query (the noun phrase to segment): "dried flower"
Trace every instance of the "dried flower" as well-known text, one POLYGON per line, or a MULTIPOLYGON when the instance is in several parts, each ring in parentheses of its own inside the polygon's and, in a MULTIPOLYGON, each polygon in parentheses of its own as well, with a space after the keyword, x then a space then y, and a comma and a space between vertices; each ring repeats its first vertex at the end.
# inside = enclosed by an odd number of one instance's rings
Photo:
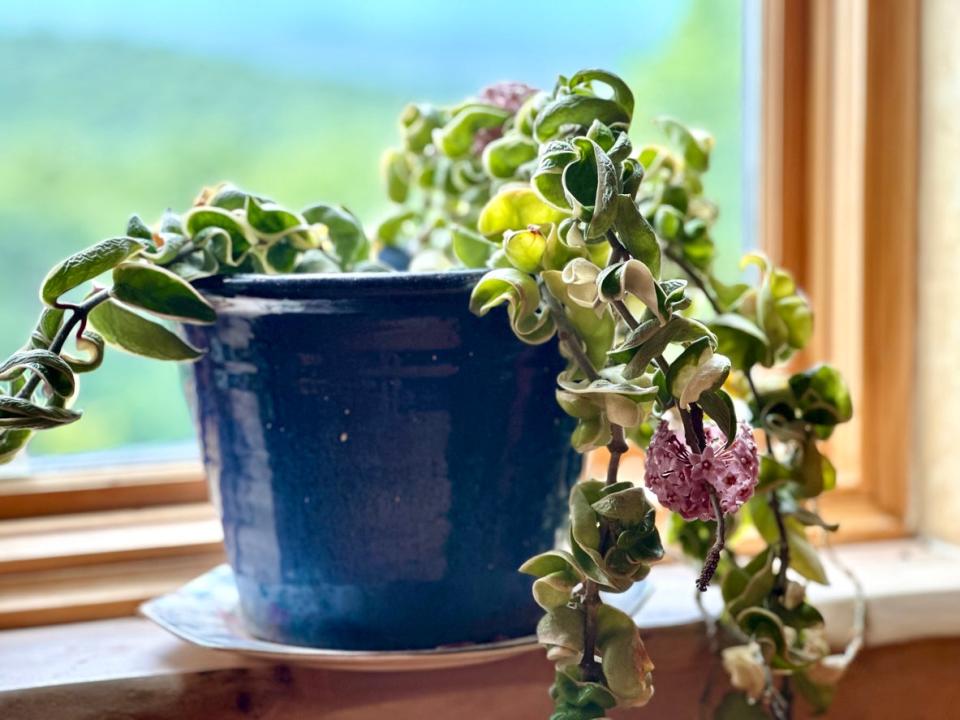
POLYGON ((664 421, 658 426, 647 451, 645 478, 646 484, 664 506, 678 513, 685 519, 711 520, 715 517, 710 497, 710 487, 716 492, 723 512, 732 514, 751 497, 758 481, 759 461, 756 444, 750 427, 745 423, 739 424, 735 440, 729 448, 724 449, 725 439, 723 434, 713 423, 704 423, 706 445, 702 453, 695 453, 687 447, 682 438, 664 421))
POLYGON ((767 679, 764 660, 759 644, 752 640, 749 644, 729 647, 723 650, 722 655, 723 667, 730 676, 731 684, 734 688, 744 691, 751 700, 756 701, 762 697, 766 689, 767 679))

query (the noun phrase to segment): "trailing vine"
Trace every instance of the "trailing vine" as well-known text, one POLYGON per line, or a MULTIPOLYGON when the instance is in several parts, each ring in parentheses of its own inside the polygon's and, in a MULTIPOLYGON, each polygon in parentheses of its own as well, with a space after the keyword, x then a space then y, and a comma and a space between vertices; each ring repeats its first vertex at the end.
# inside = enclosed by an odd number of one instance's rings
POLYGON ((735 692, 716 709, 717 717, 790 716, 794 687, 816 707, 825 708, 842 668, 824 640, 822 616, 807 602, 801 580, 826 583, 826 573, 804 531, 811 526, 835 530, 816 514, 809 503, 835 484, 835 471, 817 445, 852 414, 849 393, 836 370, 824 364, 791 375, 768 373, 756 384, 753 370, 781 365, 808 343, 813 315, 789 274, 755 253, 743 260, 759 269, 759 283, 726 285, 713 274, 715 247, 710 233, 718 210, 703 194, 703 175, 708 169, 713 139, 667 118, 659 123, 671 144, 633 148, 628 134, 635 100, 624 82, 612 73, 589 69, 559 80, 552 94, 540 102, 526 128, 539 149, 531 177, 500 187, 480 212, 477 226, 490 245, 474 245, 464 263, 491 268, 473 291, 472 310, 481 315, 503 303, 516 336, 528 343, 543 343, 556 336, 569 367, 558 377, 557 401, 578 422, 571 441, 580 452, 606 447, 610 457, 605 479, 578 482, 570 496, 571 528, 568 547, 534 557, 520 569, 534 577, 533 595, 545 612, 537 634, 556 666, 553 720, 600 718, 611 708, 645 705, 653 695, 652 664, 632 618, 603 602, 603 593, 621 593, 646 575, 664 551, 645 490, 617 476, 627 439, 646 450, 645 486, 674 514, 669 534, 701 567, 696 590, 719 585, 725 602, 721 624, 731 645, 722 652, 735 692), (768 545, 744 563, 726 544, 734 528, 750 522, 768 545), (760 456, 754 430, 764 439, 760 456))
POLYGON ((179 215, 168 210, 153 229, 137 216, 130 218, 123 236, 107 239, 62 261, 52 269, 41 285, 40 298, 44 307, 28 343, 0 365, 0 463, 10 462, 27 444, 33 433, 77 422, 82 414, 70 408, 78 388, 77 376, 100 367, 106 345, 156 360, 193 361, 201 354, 163 324, 166 319, 182 323, 212 323, 215 319, 214 309, 190 283, 205 277, 249 272, 268 273, 386 270, 385 266, 369 258, 371 245, 359 220, 344 208, 317 203, 297 213, 266 199, 226 184, 202 191, 194 207, 179 215), (109 272, 112 286, 103 289, 92 282, 109 272), (80 355, 67 353, 71 339, 80 355))

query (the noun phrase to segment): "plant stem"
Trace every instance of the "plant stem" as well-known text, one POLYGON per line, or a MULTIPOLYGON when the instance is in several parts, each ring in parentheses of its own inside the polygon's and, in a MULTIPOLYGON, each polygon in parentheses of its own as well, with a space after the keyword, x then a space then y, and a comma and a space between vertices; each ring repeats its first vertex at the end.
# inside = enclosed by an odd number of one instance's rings
POLYGON ((542 285, 543 296, 550 310, 558 329, 558 338, 560 342, 567 350, 580 370, 591 382, 600 378, 599 374, 584 351, 578 334, 569 321, 560 302, 545 285, 542 285))
MULTIPOLYGON (((53 339, 48 349, 52 353, 60 355, 66 342, 73 330, 79 326, 78 337, 84 332, 88 314, 97 306, 109 298, 109 290, 99 290, 78 305, 71 305, 67 306, 72 312, 71 316, 64 322, 53 339)), ((23 399, 29 399, 36 390, 40 382, 40 377, 34 374, 19 392, 16 397, 23 399)))
POLYGON ((681 268, 687 276, 704 294, 716 314, 721 314, 723 311, 718 301, 715 297, 698 271, 683 258, 675 253, 668 247, 664 246, 663 251, 669 260, 681 268))
POLYGON ((620 300, 614 300, 611 304, 630 329, 634 330, 640 325, 626 305, 624 301, 620 300))
MULTIPOLYGON (((602 603, 599 592, 599 585, 588 579, 583 582, 582 603, 585 613, 583 652, 579 665, 583 681, 602 682, 604 678, 602 667, 596 660, 597 616, 599 607, 602 603)), ((599 374, 584 351, 579 336, 567 317, 561 303, 550 291, 547 287, 543 285, 543 294, 557 325, 559 340, 567 350, 583 374, 591 381, 599 379, 599 374)), ((610 455, 606 479, 607 486, 617 483, 621 456, 628 450, 623 427, 615 423, 610 423, 611 439, 607 446, 610 455)), ((609 544, 609 529, 602 521, 600 527, 601 534, 600 553, 604 554, 609 544)))
MULTIPOLYGON (((779 566, 775 586, 775 593, 781 596, 786 592, 787 572, 790 562, 790 551, 788 541, 788 536, 785 521, 781 509, 779 499, 774 488, 769 495, 769 505, 776 522, 779 538, 779 566)), ((761 396, 753 379, 749 368, 744 372, 757 406, 760 424, 763 429, 766 447, 765 454, 773 459, 772 439, 764 418, 761 396)))

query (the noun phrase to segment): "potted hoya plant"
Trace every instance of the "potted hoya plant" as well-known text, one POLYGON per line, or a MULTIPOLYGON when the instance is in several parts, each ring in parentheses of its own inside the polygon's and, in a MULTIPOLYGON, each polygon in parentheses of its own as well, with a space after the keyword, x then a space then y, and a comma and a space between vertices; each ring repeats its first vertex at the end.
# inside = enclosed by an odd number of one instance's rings
POLYGON ((0 460, 12 459, 33 432, 75 421, 76 375, 97 368, 106 344, 160 359, 194 361, 189 373, 202 447, 246 619, 258 637, 331 648, 404 649, 521 636, 534 628, 556 667, 554 720, 603 717, 609 708, 644 706, 653 695, 652 666, 632 617, 603 601, 642 580, 664 552, 652 497, 672 513, 668 533, 701 568, 696 590, 718 585, 723 596, 724 660, 734 689, 717 710, 717 717, 790 716, 794 691, 824 709, 848 659, 826 646, 822 615, 806 600, 805 583, 828 581, 806 529, 836 529, 816 514, 813 502, 835 485, 835 471, 818 445, 852 415, 850 396, 838 372, 828 365, 775 373, 811 338, 813 314, 788 273, 753 253, 743 260, 757 269, 757 283, 724 284, 715 277, 711 229, 718 211, 702 192, 713 139, 670 120, 660 122, 668 143, 634 148, 629 135, 635 100, 628 86, 612 72, 584 69, 543 93, 518 84, 495 85, 456 107, 410 105, 400 118, 404 145, 383 158, 388 193, 398 208, 369 239, 358 219, 341 207, 319 204, 297 212, 227 185, 206 191, 187 213, 167 213, 154 228, 132 217, 124 236, 104 241, 56 266, 42 285, 43 311, 28 345, 0 367, 0 460), (632 444, 645 451, 645 488, 619 476, 620 461, 632 444), (747 558, 726 543, 736 525, 755 527, 764 549, 747 558), (605 477, 580 480, 578 454, 605 447, 609 457, 605 477), (507 309, 508 324, 487 316, 499 304, 507 309), (106 272, 111 286, 80 289, 106 272), (183 328, 175 333, 150 317, 171 319, 183 328))

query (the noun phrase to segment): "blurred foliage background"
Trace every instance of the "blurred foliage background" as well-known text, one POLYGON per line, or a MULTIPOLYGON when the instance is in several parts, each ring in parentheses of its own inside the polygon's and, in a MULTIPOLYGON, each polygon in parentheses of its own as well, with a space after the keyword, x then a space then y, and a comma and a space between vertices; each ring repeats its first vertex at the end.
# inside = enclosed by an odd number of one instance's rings
MULTIPOLYGON (((272 3, 268 9, 253 0, 131 3, 121 0, 39 0, 5 12, 0 25, 0 353, 5 357, 24 342, 39 310, 37 287, 48 269, 61 258, 104 237, 121 234, 131 212, 153 221, 165 207, 186 208, 201 187, 226 178, 297 207, 315 199, 346 204, 372 227, 387 206, 378 176, 379 153, 397 139, 396 117, 408 100, 453 101, 499 79, 516 79, 541 87, 551 87, 556 75, 591 66, 610 68, 627 78, 637 97, 636 142, 655 138, 649 119, 665 113, 712 131, 718 142, 706 187, 722 207, 716 234, 726 274, 733 276, 742 245, 742 0, 613 0, 587 13, 580 2, 556 0, 548 5, 497 0, 465 5, 438 0, 399 3, 386 0, 272 3)), ((110 449, 144 443, 190 442, 193 434, 176 367, 111 352, 100 371, 84 377, 78 404, 86 413, 81 423, 40 435, 30 447, 33 455, 110 449)))

